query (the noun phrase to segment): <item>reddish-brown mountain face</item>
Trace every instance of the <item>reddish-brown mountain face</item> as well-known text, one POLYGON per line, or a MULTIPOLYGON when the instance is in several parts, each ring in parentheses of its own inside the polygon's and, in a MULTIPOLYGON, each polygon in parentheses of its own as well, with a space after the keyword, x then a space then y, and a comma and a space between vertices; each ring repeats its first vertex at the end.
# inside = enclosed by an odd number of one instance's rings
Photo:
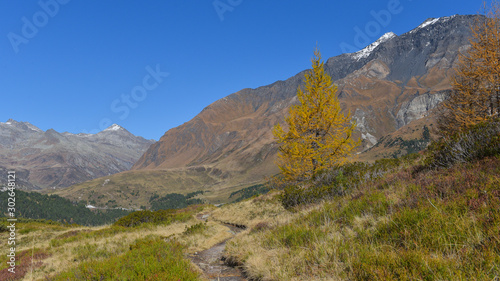
MULTIPOLYGON (((232 192, 263 180, 267 176, 277 173, 278 169, 274 162, 278 149, 273 139, 272 128, 277 122, 282 122, 290 106, 296 102, 296 90, 303 83, 304 71, 288 79, 255 89, 244 89, 217 101, 207 107, 189 122, 167 131, 159 141, 151 145, 129 171, 89 181, 56 191, 55 193, 73 200, 94 200, 100 206, 112 200, 121 206, 137 207, 149 204, 149 198, 155 194, 186 193, 203 190, 202 198, 213 203, 230 202, 232 192)), ((390 33, 386 34, 371 45, 356 53, 342 55, 328 59, 324 66, 338 86, 339 98, 344 109, 349 110, 357 124, 357 135, 363 139, 361 151, 366 151, 353 157, 358 160, 369 161, 379 157, 393 157, 424 148, 427 142, 421 140, 424 131, 432 131, 433 110, 445 97, 447 92, 451 89, 450 82, 459 52, 467 50, 470 36, 469 26, 477 16, 455 16, 428 20, 420 26, 400 36, 390 33)))
MULTIPOLYGON (((353 54, 345 54, 328 59, 325 66, 339 88, 339 95, 343 108, 350 111, 358 125, 358 134, 363 140, 363 149, 371 147, 383 136, 393 132, 413 121, 428 115, 429 111, 445 98, 446 93, 450 88, 450 77, 459 52, 468 49, 470 35, 469 26, 476 16, 454 16, 432 20, 428 20, 414 30, 399 36, 392 33, 386 34, 365 49, 353 54)), ((302 83, 304 71, 291 78, 255 89, 245 89, 213 103, 187 123, 167 131, 160 141, 152 145, 133 167, 132 170, 159 170, 183 167, 204 166, 216 167, 223 171, 227 178, 237 177, 240 181, 251 182, 278 171, 273 163, 278 149, 273 141, 272 128, 276 123, 282 121, 290 105, 294 103, 297 89, 302 83)))

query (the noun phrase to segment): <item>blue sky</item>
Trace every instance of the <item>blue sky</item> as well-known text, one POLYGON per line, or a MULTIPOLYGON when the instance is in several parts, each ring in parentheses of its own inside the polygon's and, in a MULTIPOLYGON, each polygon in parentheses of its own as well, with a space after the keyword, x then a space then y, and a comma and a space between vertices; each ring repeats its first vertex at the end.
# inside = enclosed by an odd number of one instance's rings
POLYGON ((0 1, 0 86, 1 100, 0 121, 4 122, 10 118, 20 121, 27 121, 45 130, 52 128, 60 132, 96 132, 116 122, 134 134, 157 140, 169 129, 188 121, 209 104, 243 88, 254 88, 285 79, 309 67, 314 48, 318 42, 324 58, 361 49, 390 30, 399 35, 411 30, 428 18, 464 14, 476 14, 481 8, 482 0, 410 0, 318 1, 208 0, 193 1, 151 0, 147 1, 57 0, 23 1, 0 1))

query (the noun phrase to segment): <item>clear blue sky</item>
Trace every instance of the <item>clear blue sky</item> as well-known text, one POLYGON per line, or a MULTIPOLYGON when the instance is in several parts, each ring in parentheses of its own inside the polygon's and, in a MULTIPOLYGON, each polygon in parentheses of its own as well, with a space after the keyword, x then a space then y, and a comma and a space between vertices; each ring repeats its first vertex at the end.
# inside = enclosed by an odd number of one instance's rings
POLYGON ((314 47, 318 42, 324 58, 338 55, 347 50, 362 50, 367 36, 371 42, 390 30, 399 35, 412 29, 430 17, 449 16, 455 14, 477 14, 483 0, 383 0, 343 1, 319 0, 315 1, 213 0, 186 1, 160 0, 141 1, 61 0, 20 1, 0 1, 0 86, 1 100, 0 121, 4 122, 10 118, 20 121, 27 121, 45 130, 52 128, 60 132, 67 131, 73 133, 99 131, 110 122, 119 124, 137 135, 158 140, 167 130, 190 120, 206 106, 219 99, 244 88, 253 88, 288 78, 309 67, 314 47), (366 37, 358 36, 356 30, 363 30, 366 37))

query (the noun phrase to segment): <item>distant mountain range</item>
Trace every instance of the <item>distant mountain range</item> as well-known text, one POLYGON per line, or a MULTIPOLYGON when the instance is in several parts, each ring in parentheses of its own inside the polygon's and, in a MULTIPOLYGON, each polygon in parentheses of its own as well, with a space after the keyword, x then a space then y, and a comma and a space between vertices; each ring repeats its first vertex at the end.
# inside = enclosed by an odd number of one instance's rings
MULTIPOLYGON (((0 170, 12 169, 16 171, 19 185, 27 189, 62 188, 88 180, 128 170, 154 141, 135 136, 123 128, 115 124, 96 134, 83 134, 59 133, 52 129, 44 131, 27 122, 20 122, 10 119, 6 123, 0 122, 0 170)), ((4 183, 7 180, 2 178, 0 182, 4 183)))
MULTIPOLYGON (((206 190, 205 196, 214 202, 221 201, 233 190, 261 181, 266 176, 275 174, 278 170, 274 162, 278 148, 273 139, 272 128, 275 124, 284 120, 290 106, 297 102, 296 96, 297 88, 303 84, 305 70, 288 79, 254 89, 244 89, 219 100, 208 106, 193 119, 178 127, 168 130, 159 141, 151 145, 129 171, 101 179, 73 186, 58 193, 69 198, 97 199, 98 194, 106 193, 116 200, 135 200, 145 203, 150 190, 161 190, 165 193, 186 191, 206 190), (162 175, 162 181, 146 181, 136 182, 133 188, 125 185, 125 178, 138 178, 142 174, 148 174, 148 178, 162 175), (132 197, 123 193, 126 189, 142 191, 140 196, 132 197)), ((344 54, 328 59, 324 66, 339 88, 338 94, 343 109, 351 112, 358 125, 357 134, 363 141, 360 151, 373 147, 385 136, 391 134, 393 139, 408 136, 420 136, 424 125, 432 126, 424 122, 413 123, 417 120, 433 120, 432 111, 446 96, 451 89, 450 82, 459 53, 469 49, 470 26, 478 16, 456 16, 428 19, 414 29, 399 36, 393 33, 387 33, 370 45, 356 53, 344 54), (399 129, 413 134, 395 134, 399 129), (417 123, 420 128, 408 128, 417 123)), ((384 155, 382 145, 371 152, 379 156, 384 155)))

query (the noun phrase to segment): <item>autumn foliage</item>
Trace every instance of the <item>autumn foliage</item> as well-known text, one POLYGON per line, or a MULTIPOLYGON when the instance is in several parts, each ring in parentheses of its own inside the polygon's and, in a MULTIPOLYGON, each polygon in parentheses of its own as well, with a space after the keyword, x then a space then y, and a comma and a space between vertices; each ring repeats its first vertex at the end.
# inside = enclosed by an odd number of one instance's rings
POLYGON ((455 69, 456 71, 454 79, 452 82, 453 89, 449 97, 443 104, 443 110, 440 117, 439 123, 440 129, 443 135, 450 135, 458 131, 461 131, 488 120, 492 117, 498 115, 500 111, 500 7, 495 3, 486 17, 479 17, 471 28, 472 33, 472 37, 470 41, 470 49, 466 52, 460 54, 459 61, 455 69))
POLYGON ((343 114, 339 101, 336 95, 337 88, 333 83, 331 78, 325 71, 320 52, 316 49, 315 56, 312 60, 312 69, 305 76, 305 84, 303 89, 299 87, 297 93, 299 104, 290 107, 289 116, 285 118, 287 131, 278 123, 274 128, 273 133, 280 147, 278 157, 278 164, 285 182, 295 182, 311 179, 319 171, 340 165, 346 162, 346 158, 349 154, 359 143, 353 139, 352 133, 356 125, 351 120, 350 113, 343 114))

